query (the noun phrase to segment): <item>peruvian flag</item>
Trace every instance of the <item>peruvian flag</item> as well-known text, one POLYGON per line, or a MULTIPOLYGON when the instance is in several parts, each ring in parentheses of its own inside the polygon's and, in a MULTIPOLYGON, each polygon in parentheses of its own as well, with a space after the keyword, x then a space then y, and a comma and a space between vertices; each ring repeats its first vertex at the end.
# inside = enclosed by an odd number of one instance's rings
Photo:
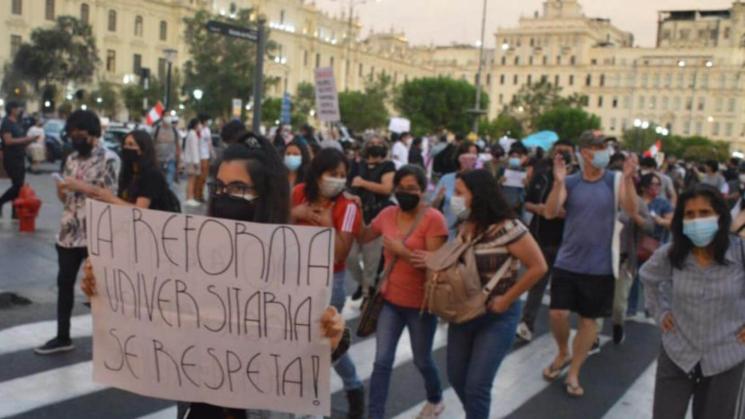
POLYGON ((148 125, 153 125, 157 121, 162 118, 164 111, 163 104, 159 101, 147 114, 146 123, 148 125))
POLYGON ((657 140, 648 150, 643 153, 644 157, 655 157, 658 153, 662 151, 662 144, 660 140, 657 140))

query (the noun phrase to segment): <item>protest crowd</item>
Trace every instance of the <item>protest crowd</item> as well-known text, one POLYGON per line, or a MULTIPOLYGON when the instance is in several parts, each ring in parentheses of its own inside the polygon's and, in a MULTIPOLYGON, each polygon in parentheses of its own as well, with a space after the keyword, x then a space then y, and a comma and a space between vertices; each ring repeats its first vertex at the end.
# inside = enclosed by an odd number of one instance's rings
MULTIPOLYGON (((330 126, 319 131, 305 124, 296 131, 284 124, 272 129, 266 136, 251 132, 237 119, 218 126, 205 114, 186 122, 165 118, 151 127, 133 129, 122 138, 118 153, 104 146, 101 120, 93 111, 77 110, 66 119, 65 130, 71 146, 56 181, 58 197, 64 207, 57 242, 57 334, 35 349, 38 355, 52 355, 75 349, 69 328, 77 278, 82 273, 82 290, 91 297, 103 291, 87 259, 86 198, 117 205, 177 213, 181 211, 244 222, 327 227, 334 235, 331 299, 320 326, 331 347, 333 373, 342 379, 350 418, 385 419, 396 353, 405 329, 427 401, 416 418, 449 418, 450 409, 461 408, 467 419, 491 419, 492 387, 503 360, 515 342, 530 346, 544 296, 550 299, 548 317, 554 344, 553 356, 521 373, 539 375, 572 398, 603 397, 582 381, 586 359, 601 350, 599 333, 610 318, 613 345, 633 348, 635 337, 625 325, 629 318, 649 318, 658 324, 661 336, 652 412, 654 419, 683 419, 691 403, 693 419, 732 419, 745 410, 745 160, 693 162, 659 154, 638 155, 622 148, 618 140, 593 130, 536 147, 509 138, 493 139, 465 133, 436 132, 418 138, 407 132, 367 132, 351 137, 330 126), (462 406, 445 406, 440 372, 432 354, 436 328, 447 323, 446 376, 462 406), (375 337, 375 353, 369 384, 364 384, 349 348, 356 335, 375 337), (352 307, 361 311, 360 325, 349 331, 341 314, 352 307), (356 289, 346 289, 347 278, 354 279, 356 289)), ((39 129, 21 127, 23 106, 9 101, 1 129, 4 167, 13 185, 0 197, 0 210, 7 210, 23 187, 28 155, 36 170, 39 129)), ((179 418, 248 418, 261 413, 181 400, 179 418)))

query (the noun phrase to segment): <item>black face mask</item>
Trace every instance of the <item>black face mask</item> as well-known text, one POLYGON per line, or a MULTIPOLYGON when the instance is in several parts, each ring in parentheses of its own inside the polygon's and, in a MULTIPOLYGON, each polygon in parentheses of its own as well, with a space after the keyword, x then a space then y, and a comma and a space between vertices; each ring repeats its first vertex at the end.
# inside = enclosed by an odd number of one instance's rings
POLYGON ((386 157, 387 151, 385 147, 381 146, 377 145, 379 146, 372 146, 368 148, 368 154, 370 157, 377 158, 382 158, 386 157))
POLYGON ((228 195, 217 195, 212 197, 211 200, 209 215, 215 217, 241 221, 252 222, 254 218, 256 207, 256 199, 250 201, 228 195))
POLYGON ((93 145, 89 143, 87 139, 72 139, 72 146, 75 151, 81 156, 85 157, 89 156, 93 148, 93 145))
POLYGON ((403 192, 396 192, 395 195, 397 201, 398 201, 400 209, 406 212, 410 211, 416 208, 420 201, 420 197, 414 194, 403 192))
POLYGON ((123 150, 122 148, 122 160, 125 164, 130 165, 139 161, 140 156, 137 150, 124 148, 123 150))

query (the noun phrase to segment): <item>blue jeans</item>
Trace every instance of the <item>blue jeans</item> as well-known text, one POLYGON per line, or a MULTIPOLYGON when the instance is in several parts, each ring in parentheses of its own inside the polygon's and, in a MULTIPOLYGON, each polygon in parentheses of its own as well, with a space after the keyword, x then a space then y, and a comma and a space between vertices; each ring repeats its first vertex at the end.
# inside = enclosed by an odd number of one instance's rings
MULTIPOLYGON (((345 391, 355 390, 363 387, 362 381, 358 378, 355 366, 351 359, 347 353, 337 360, 333 367, 342 380, 345 391)), ((346 300, 345 277, 345 271, 333 273, 333 284, 331 300, 331 306, 335 307, 341 314, 346 300)))
POLYGON ((511 348, 514 338, 521 311, 521 303, 518 299, 506 312, 499 314, 489 313, 462 324, 450 324, 448 335, 447 370, 449 379, 461 402, 466 413, 466 419, 489 419, 492 385, 500 364, 511 348))
POLYGON ((176 169, 176 163, 175 159, 171 159, 164 162, 161 162, 160 166, 161 170, 164 175, 167 182, 169 188, 173 190, 173 186, 175 179, 177 167, 176 169))
POLYGON ((376 353, 373 371, 370 382, 370 394, 369 419, 384 419, 385 408, 396 350, 401 335, 405 326, 409 332, 414 364, 423 376, 428 401, 432 403, 439 403, 442 398, 442 391, 438 369, 433 359, 432 354, 433 341, 437 325, 437 320, 435 316, 428 314, 421 314, 418 309, 407 308, 401 307, 385 302, 378 319, 376 334, 376 353))

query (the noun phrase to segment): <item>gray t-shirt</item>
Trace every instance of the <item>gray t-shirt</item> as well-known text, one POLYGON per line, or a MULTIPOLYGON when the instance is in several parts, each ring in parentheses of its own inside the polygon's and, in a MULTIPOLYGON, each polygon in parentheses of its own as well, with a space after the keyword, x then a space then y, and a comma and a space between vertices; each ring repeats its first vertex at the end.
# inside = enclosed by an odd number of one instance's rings
POLYGON ((161 126, 155 128, 154 135, 154 141, 156 156, 159 163, 164 163, 175 159, 178 136, 177 131, 171 126, 161 126))
POLYGON ((564 206, 566 213, 562 243, 555 263, 555 267, 575 273, 591 275, 613 275, 611 252, 615 212, 614 207, 615 200, 614 193, 614 172, 606 171, 600 179, 594 182, 585 181, 580 172, 567 177, 566 182, 567 198, 564 206))

